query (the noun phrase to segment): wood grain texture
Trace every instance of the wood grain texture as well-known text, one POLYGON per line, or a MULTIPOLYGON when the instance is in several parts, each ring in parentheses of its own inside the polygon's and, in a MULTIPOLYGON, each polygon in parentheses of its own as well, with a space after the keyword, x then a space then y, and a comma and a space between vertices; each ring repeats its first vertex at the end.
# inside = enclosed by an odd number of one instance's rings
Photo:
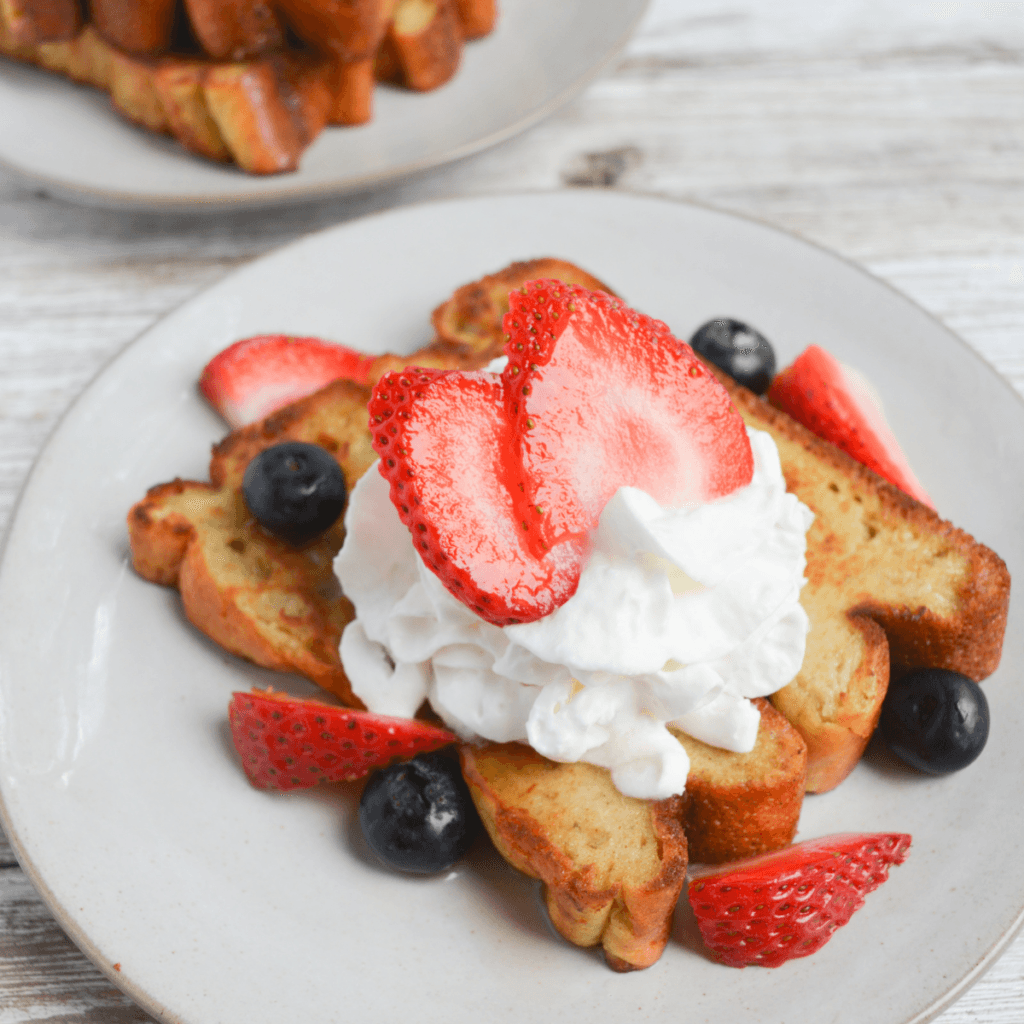
MULTIPOLYGON (((30 465, 59 416, 103 364, 157 318, 238 265, 307 232, 393 205, 440 197, 559 187, 613 187, 690 200, 768 221, 858 261, 936 314, 1024 393, 1024 3, 915 2, 778 0, 769 7, 750 0, 656 0, 621 63, 572 104, 525 135, 477 157, 369 195, 276 211, 192 218, 91 211, 55 201, 35 187, 0 173, 0 528, 6 523, 30 465)), ((0 1024, 132 1022, 150 1020, 101 976, 63 935, 29 884, 0 834, 0 1024)), ((1017 1024, 1024 1019, 1024 937, 966 996, 937 1019, 943 1024, 1017 1024)))

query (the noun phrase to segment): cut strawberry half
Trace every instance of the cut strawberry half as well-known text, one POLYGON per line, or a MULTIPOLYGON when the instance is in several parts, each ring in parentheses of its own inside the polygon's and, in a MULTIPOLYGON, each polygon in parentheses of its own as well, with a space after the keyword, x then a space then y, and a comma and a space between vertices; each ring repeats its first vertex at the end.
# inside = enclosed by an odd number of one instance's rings
POLYGON ((754 466, 745 427, 724 389, 665 325, 632 311, 611 297, 554 281, 536 281, 512 296, 512 308, 505 321, 510 361, 502 375, 413 369, 383 376, 370 401, 372 440, 394 502, 422 557, 453 595, 498 626, 537 620, 562 604, 574 594, 593 530, 608 499, 624 484, 644 489, 664 505, 677 506, 719 498, 750 482, 754 466))
POLYGON ((503 375, 509 416, 518 437, 527 486, 522 511, 537 550, 553 548, 567 539, 583 540, 596 523, 606 503, 622 485, 643 488, 663 506, 682 507, 726 496, 752 480, 753 458, 743 422, 724 389, 685 343, 674 338, 665 324, 630 309, 614 297, 553 281, 534 281, 510 295, 510 310, 504 319, 509 363, 503 375))
POLYGON ((692 870, 687 893, 706 945, 724 965, 738 967, 753 965, 776 967, 789 960, 815 953, 863 905, 865 896, 887 880, 889 867, 905 862, 912 836, 898 833, 853 833, 834 835, 805 842, 780 851, 720 866, 692 870))
POLYGON ((368 374, 377 357, 366 355, 341 345, 313 337, 298 337, 278 334, 255 336, 236 342, 215 356, 202 371, 199 384, 201 392, 234 429, 254 422, 340 378, 345 378, 364 385, 368 384, 368 374))
POLYGON ((301 700, 271 691, 235 692, 229 704, 229 720, 233 740, 249 780, 255 788, 287 790, 312 787, 320 783, 355 780, 395 760, 410 760, 415 754, 435 750, 456 741, 455 735, 446 730, 418 720, 379 715, 330 705, 314 700, 301 700))
POLYGON ((846 370, 840 362, 822 348, 811 345, 791 365, 776 376, 767 393, 770 402, 791 416, 818 436, 832 443, 888 481, 928 507, 934 508, 932 501, 915 476, 868 386, 859 376, 846 370))

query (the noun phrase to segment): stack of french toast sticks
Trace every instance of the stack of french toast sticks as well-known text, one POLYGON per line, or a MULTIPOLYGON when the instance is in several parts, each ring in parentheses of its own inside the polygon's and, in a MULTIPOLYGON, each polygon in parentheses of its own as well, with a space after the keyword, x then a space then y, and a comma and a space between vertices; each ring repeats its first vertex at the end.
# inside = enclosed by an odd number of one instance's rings
POLYGON ((265 174, 295 170, 301 154, 326 125, 357 125, 371 120, 374 85, 382 80, 424 92, 448 82, 459 66, 464 41, 489 34, 496 20, 495 0, 87 0, 18 0, 0 0, 0 54, 37 65, 109 92, 114 107, 128 119, 152 131, 169 134, 194 153, 218 161, 232 161, 248 173, 265 174))
MULTIPOLYGON (((662 951, 689 860, 716 863, 784 847, 794 838, 804 792, 830 791, 854 768, 875 728, 891 674, 922 666, 950 668, 981 681, 998 665, 1008 609, 1010 575, 996 554, 756 396, 721 376, 745 422, 775 438, 788 488, 815 513, 807 539, 807 581, 800 598, 811 622, 803 668, 794 680, 768 700, 758 700, 762 720, 755 749, 744 755, 713 748, 680 733, 692 764, 684 795, 661 801, 636 800, 618 793, 606 770, 589 765, 552 763, 522 744, 463 745, 462 769, 494 844, 510 863, 543 881, 552 920, 565 937, 582 945, 603 945, 608 964, 622 971, 650 965, 662 951)), ((356 707, 338 655, 339 635, 353 614, 330 569, 343 537, 341 523, 307 547, 295 550, 255 525, 239 492, 243 471, 256 452, 285 440, 313 441, 335 454, 350 488, 375 460, 367 422, 368 387, 341 380, 261 421, 233 432, 213 450, 209 482, 176 481, 153 488, 128 516, 134 567, 148 580, 179 587, 188 619, 228 650, 265 666, 304 675, 356 707)), ((502 315, 508 310, 508 293, 532 278, 549 277, 607 291, 608 287, 570 263, 543 258, 517 264, 461 288, 433 313, 436 340, 414 355, 377 358, 371 377, 408 365, 470 369, 482 367, 503 351, 502 315)))

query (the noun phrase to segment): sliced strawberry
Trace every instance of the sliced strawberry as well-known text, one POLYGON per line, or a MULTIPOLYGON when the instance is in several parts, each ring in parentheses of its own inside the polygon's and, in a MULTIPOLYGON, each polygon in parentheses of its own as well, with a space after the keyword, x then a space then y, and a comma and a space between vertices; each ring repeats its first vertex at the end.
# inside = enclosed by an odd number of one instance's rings
POLYGON ((340 377, 367 385, 369 371, 377 357, 366 355, 338 344, 313 337, 295 337, 287 335, 260 335, 238 341, 215 356, 202 371, 199 385, 203 394, 234 429, 264 418, 281 407, 313 393, 340 377))
POLYGON ((229 719, 233 740, 249 780, 256 788, 286 790, 311 787, 320 783, 355 780, 396 759, 406 760, 421 752, 431 751, 457 741, 449 731, 417 720, 378 715, 325 704, 318 701, 294 699, 282 693, 255 691, 233 693, 229 706, 229 719))
POLYGON ((521 493, 522 472, 516 456, 515 434, 505 415, 504 391, 500 379, 492 374, 407 368, 404 372, 385 375, 374 390, 369 407, 375 448, 381 456, 380 471, 391 484, 391 497, 423 560, 454 595, 487 620, 502 626, 541 617, 568 600, 578 583, 580 551, 561 549, 546 557, 535 557, 515 508, 514 494, 521 493))
POLYGON ((530 282, 510 296, 510 310, 504 319, 509 363, 504 373, 510 418, 521 440, 521 458, 528 483, 521 513, 541 551, 573 537, 581 541, 596 523, 606 503, 621 485, 643 488, 664 506, 675 507, 707 502, 731 493, 752 480, 753 457, 743 422, 724 389, 684 343, 674 338, 665 324, 630 309, 611 296, 550 280, 530 282))
POLYGON ((865 896, 887 880, 889 867, 904 862, 911 843, 910 835, 895 833, 852 833, 829 836, 795 845, 784 850, 715 867, 694 869, 688 884, 688 895, 706 945, 725 965, 739 967, 750 965, 776 967, 790 959, 807 956, 817 951, 863 904, 865 896))
POLYGON ((832 443, 888 481, 927 506, 934 508, 933 503, 913 473, 897 441, 865 384, 822 348, 811 345, 791 365, 777 374, 766 395, 770 401, 820 437, 832 443))
POLYGON ((685 345, 672 337, 665 325, 638 314, 608 296, 553 281, 527 283, 505 320, 510 363, 499 379, 492 374, 412 369, 386 375, 376 386, 369 406, 374 447, 381 456, 380 472, 391 482, 391 497, 425 562, 457 597, 495 625, 532 621, 552 611, 574 594, 593 530, 607 500, 624 484, 643 488, 666 506, 713 500, 751 481, 753 458, 744 425, 724 390, 685 345))

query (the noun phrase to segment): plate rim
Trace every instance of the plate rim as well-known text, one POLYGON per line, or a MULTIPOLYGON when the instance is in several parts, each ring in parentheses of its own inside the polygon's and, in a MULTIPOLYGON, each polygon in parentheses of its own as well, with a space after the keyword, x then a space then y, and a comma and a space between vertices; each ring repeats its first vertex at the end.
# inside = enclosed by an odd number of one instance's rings
MULTIPOLYGON (((724 210, 707 203, 641 190, 552 188, 489 193, 485 195, 422 200, 377 210, 301 235, 266 251, 204 286, 163 313, 102 364, 54 422, 21 485, 0 542, 0 581, 4 579, 9 545, 25 499, 33 485, 40 465, 67 419, 112 367, 166 321, 213 290, 229 283, 253 265, 302 247, 311 240, 333 233, 343 235, 348 228, 372 220, 396 217, 424 208, 540 198, 587 193, 589 197, 610 197, 695 209, 720 217, 747 222, 790 241, 795 241, 879 284, 927 319, 986 369, 989 376, 999 382, 1017 404, 1024 407, 1024 397, 988 360, 934 314, 905 293, 858 262, 819 243, 754 215, 724 210)), ((162 1024, 181 1024, 185 1020, 164 1006, 105 957, 56 896, 25 847, 7 807, 3 788, 0 784, 0 822, 20 867, 63 931, 111 983, 162 1024)), ((953 983, 938 999, 906 1019, 904 1024, 926 1024, 949 1008, 983 977, 1024 928, 1024 903, 1006 930, 993 942, 968 973, 953 983)))

